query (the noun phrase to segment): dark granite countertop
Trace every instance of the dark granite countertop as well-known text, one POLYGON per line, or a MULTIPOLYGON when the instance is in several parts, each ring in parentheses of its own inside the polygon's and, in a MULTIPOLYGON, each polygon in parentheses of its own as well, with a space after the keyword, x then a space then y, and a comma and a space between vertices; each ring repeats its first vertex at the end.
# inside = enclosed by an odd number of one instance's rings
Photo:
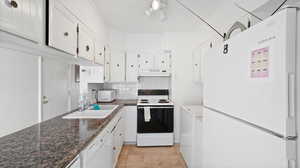
POLYGON ((0 168, 59 168, 67 166, 104 128, 119 111, 123 106, 136 105, 137 100, 117 100, 109 104, 116 104, 120 105, 111 115, 104 119, 74 120, 62 119, 63 115, 35 125, 9 135, 0 138, 0 168))

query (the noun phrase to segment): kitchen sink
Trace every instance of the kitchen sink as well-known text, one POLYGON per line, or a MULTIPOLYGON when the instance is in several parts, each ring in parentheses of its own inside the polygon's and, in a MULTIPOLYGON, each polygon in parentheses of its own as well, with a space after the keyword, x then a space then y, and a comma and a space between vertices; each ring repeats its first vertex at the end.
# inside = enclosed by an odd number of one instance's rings
POLYGON ((108 117, 117 107, 118 109, 118 105, 98 105, 100 106, 100 110, 86 109, 88 110, 81 111, 77 111, 64 116, 63 115, 63 119, 102 119, 108 117))

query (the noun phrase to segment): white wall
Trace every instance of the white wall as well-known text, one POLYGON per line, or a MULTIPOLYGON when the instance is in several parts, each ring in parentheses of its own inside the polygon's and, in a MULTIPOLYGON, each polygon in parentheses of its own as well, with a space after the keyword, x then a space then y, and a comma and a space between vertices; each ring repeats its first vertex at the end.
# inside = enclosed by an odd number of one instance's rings
POLYGON ((38 70, 39 60, 38 56, 15 51, 7 49, 0 48, 1 57, 0 66, 0 74, 1 78, 0 87, 0 137, 4 136, 11 133, 32 125, 38 123, 39 118, 38 99, 39 95, 38 90, 38 83, 39 77, 38 70))

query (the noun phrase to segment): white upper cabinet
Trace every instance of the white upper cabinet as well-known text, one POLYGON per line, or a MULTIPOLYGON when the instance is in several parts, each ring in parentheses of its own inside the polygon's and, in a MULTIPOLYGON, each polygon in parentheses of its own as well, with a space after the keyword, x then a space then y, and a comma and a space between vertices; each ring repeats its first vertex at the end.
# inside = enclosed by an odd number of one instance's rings
POLYGON ((140 54, 133 52, 128 52, 126 58, 126 81, 129 82, 137 82, 138 80, 138 55, 140 54))
POLYGON ((90 83, 104 83, 104 70, 103 66, 81 66, 80 68, 80 72, 81 80, 85 80, 85 82, 90 83))
POLYGON ((139 54, 138 61, 139 59, 139 67, 140 71, 149 70, 154 69, 154 55, 150 53, 143 53, 139 54))
POLYGON ((123 51, 119 51, 113 50, 111 53, 111 68, 110 66, 111 74, 111 82, 124 82, 125 80, 125 52, 123 51))
POLYGON ((105 82, 109 82, 111 78, 111 69, 110 71, 111 67, 111 51, 109 47, 106 47, 104 53, 104 63, 105 61, 104 68, 104 80, 105 82))
POLYGON ((106 64, 105 63, 105 53, 104 53, 106 49, 105 50, 105 46, 98 42, 97 44, 96 42, 95 49, 95 63, 102 65, 106 64))
POLYGON ((161 54, 157 55, 155 59, 155 63, 156 61, 155 65, 157 69, 161 72, 170 72, 170 64, 171 54, 166 52, 161 52, 161 54))
POLYGON ((43 2, 40 0, 1 0, 0 3, 0 30, 3 30, 11 33, 28 39, 37 42, 41 42, 42 36, 42 32, 43 26, 42 22, 43 14, 43 2))
POLYGON ((88 29, 85 25, 81 24, 79 25, 79 29, 78 46, 79 44, 78 48, 79 48, 78 56, 89 60, 92 61, 94 60, 95 46, 94 45, 94 40, 92 36, 91 30, 88 29))
POLYGON ((50 1, 49 6, 50 4, 49 11, 49 24, 48 45, 55 48, 63 51, 73 55, 76 55, 77 43, 77 22, 75 17, 67 10, 62 5, 59 1, 50 1))

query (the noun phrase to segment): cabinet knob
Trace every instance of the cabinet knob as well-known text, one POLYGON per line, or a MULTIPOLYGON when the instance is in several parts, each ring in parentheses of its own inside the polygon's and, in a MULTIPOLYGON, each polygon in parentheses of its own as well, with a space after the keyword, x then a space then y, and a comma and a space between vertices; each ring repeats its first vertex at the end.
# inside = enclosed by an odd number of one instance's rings
POLYGON ((9 6, 10 7, 14 8, 18 8, 18 3, 14 0, 8 0, 7 3, 9 6))
POLYGON ((69 34, 68 32, 65 32, 64 35, 65 36, 67 37, 69 34))
POLYGON ((86 46, 86 51, 88 52, 90 49, 89 45, 86 46))
POLYGON ((100 56, 102 56, 102 53, 99 53, 100 56))
POLYGON ((131 67, 134 67, 132 64, 131 67))
POLYGON ((145 63, 148 63, 148 61, 145 61, 145 63))
POLYGON ((165 63, 165 61, 161 61, 161 63, 165 63))
POLYGON ((117 64, 117 68, 118 67, 121 65, 117 64))
POLYGON ((116 150, 116 147, 114 145, 113 150, 116 150))

